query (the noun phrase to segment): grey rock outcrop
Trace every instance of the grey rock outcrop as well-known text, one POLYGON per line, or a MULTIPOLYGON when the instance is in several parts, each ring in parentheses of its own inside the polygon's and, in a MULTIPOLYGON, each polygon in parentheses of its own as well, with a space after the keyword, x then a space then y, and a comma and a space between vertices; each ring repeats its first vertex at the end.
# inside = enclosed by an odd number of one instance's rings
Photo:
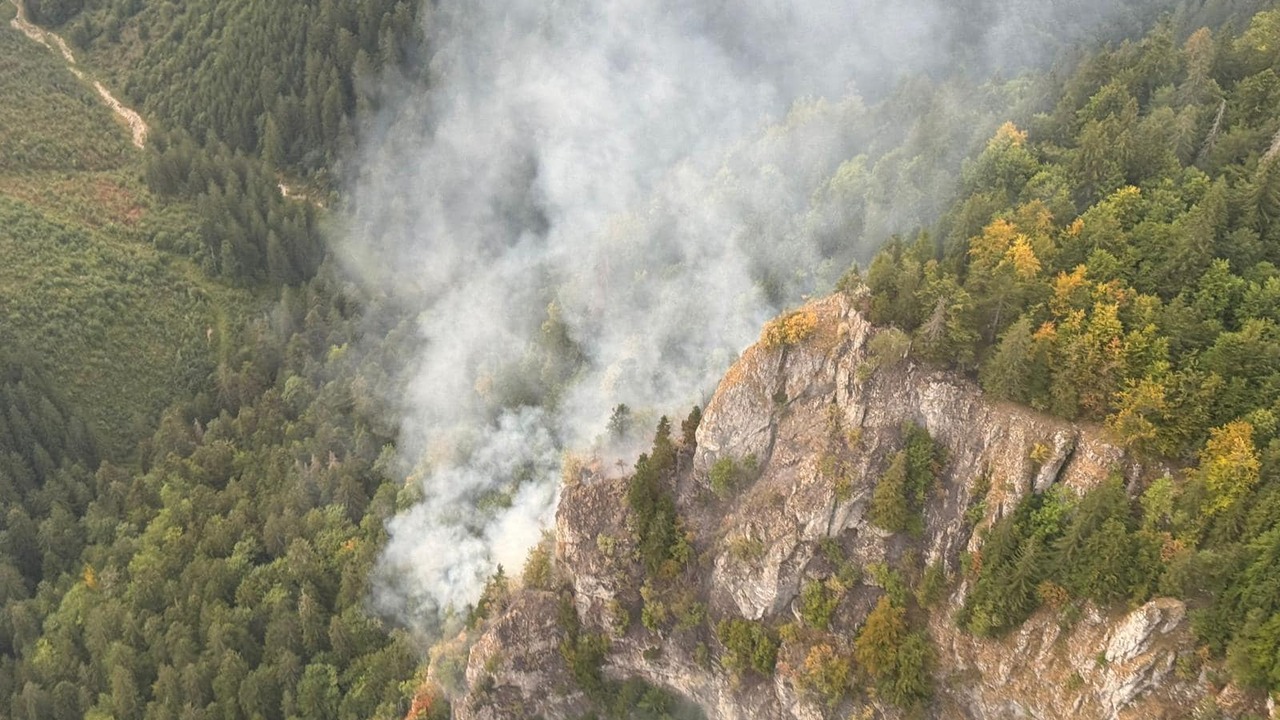
MULTIPOLYGON (((779 624, 792 621, 805 583, 835 574, 822 548, 835 545, 852 566, 938 565, 951 580, 949 596, 930 612, 927 628, 935 650, 935 694, 928 713, 943 718, 1169 718, 1189 716, 1192 708, 1215 692, 1200 673, 1188 671, 1196 651, 1181 602, 1158 598, 1132 611, 1090 607, 1070 624, 1046 608, 999 640, 978 638, 957 629, 953 617, 968 591, 960 570, 962 557, 981 548, 982 530, 1017 506, 1022 497, 1060 485, 1080 493, 1118 472, 1135 488, 1151 473, 1093 425, 1073 424, 1026 408, 989 400, 974 383, 962 377, 871 352, 877 332, 843 296, 832 296, 801 309, 814 329, 799 342, 754 345, 729 370, 703 414, 693 455, 685 455, 672 491, 702 570, 688 581, 712 619, 733 616, 779 624), (929 495, 919 539, 885 532, 867 520, 875 486, 902 445, 904 422, 925 428, 947 458, 929 495), (726 499, 713 495, 710 470, 722 457, 742 461, 752 455, 758 463, 758 478, 726 499)), ((641 581, 625 500, 625 480, 591 477, 564 487, 557 517, 557 562, 571 580, 578 613, 585 626, 614 635, 605 670, 614 678, 640 677, 698 702, 713 720, 845 717, 899 717, 899 710, 868 699, 829 710, 798 690, 788 660, 772 678, 740 680, 722 666, 714 637, 621 628, 616 621, 619 608, 639 608, 641 581)), ((845 593, 831 620, 832 637, 846 648, 884 590, 865 578, 845 593)), ((513 671, 505 685, 539 698, 536 683, 513 671)), ((1262 715, 1262 698, 1246 697, 1244 706, 1262 715)), ((544 649, 543 634, 528 633, 544 649)))
POLYGON ((517 594, 504 612, 495 619, 471 647, 466 667, 467 697, 454 705, 454 717, 458 720, 504 720, 509 718, 556 717, 576 717, 590 708, 576 689, 569 670, 560 658, 559 648, 564 635, 557 622, 557 599, 552 593, 526 590, 517 594))

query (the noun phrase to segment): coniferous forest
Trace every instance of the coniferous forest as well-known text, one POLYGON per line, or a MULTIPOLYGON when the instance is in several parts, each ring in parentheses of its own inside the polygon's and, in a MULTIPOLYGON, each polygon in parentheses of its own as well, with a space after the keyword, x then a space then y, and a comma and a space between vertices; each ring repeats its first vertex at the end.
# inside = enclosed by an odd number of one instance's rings
MULTIPOLYGON (((75 80, 59 57, 9 27, 10 5, 0 12, 0 349, 0 718, 195 719, 448 717, 448 703, 416 704, 428 650, 419 631, 371 607, 371 584, 390 518, 419 499, 398 463, 396 416, 382 402, 399 395, 416 342, 414 314, 345 274, 330 249, 346 205, 342 181, 359 149, 359 125, 385 105, 383 80, 431 86, 430 4, 409 0, 26 0, 29 19, 62 35, 84 65, 152 123, 147 148, 135 150, 89 86, 75 80)), ((1049 603, 1137 604, 1161 594, 1186 600, 1197 638, 1242 686, 1280 693, 1280 10, 1274 3, 1184 2, 1134 14, 1132 38, 1076 46, 1010 80, 951 75, 908 79, 866 101, 878 122, 873 173, 860 178, 852 205, 871 207, 881 177, 930 194, 937 215, 883 238, 828 291, 847 292, 874 323, 899 329, 912 361, 965 374, 995 398, 1106 428, 1126 449, 1181 470, 1134 493, 1115 480, 1081 497, 1055 492, 1033 496, 989 530, 958 624, 976 635, 1000 636, 1049 603), (893 128, 926 87, 963 105, 893 128), (949 162, 956 166, 954 187, 938 182, 949 162)), ((669 422, 637 466, 627 503, 646 520, 639 532, 652 592, 678 598, 672 579, 689 556, 658 480, 677 463, 669 422)), ((716 628, 735 668, 770 674, 776 649, 757 627, 727 622, 716 628)), ((858 647, 859 663, 876 665, 886 646, 916 643, 887 601, 858 647)), ((896 472, 903 488, 925 483, 933 445, 917 431, 896 472)), ((885 497, 873 510, 881 527, 909 532, 917 506, 885 497)), ((609 700, 588 635, 570 653, 581 679, 609 700)), ((729 464, 711 472, 726 490, 752 471, 729 464)), ((806 619, 822 626, 823 589, 806 595, 806 619)), ((855 212, 832 236, 861 233, 863 217, 855 212)), ((907 702, 924 695, 912 677, 896 684, 907 702)))
POLYGON ((0 508, 0 716, 16 718, 400 717, 407 711, 421 655, 404 634, 366 611, 369 582, 387 518, 401 499, 387 469, 395 429, 371 399, 385 394, 387 360, 347 351, 379 313, 350 292, 326 263, 321 216, 330 197, 327 177, 360 104, 372 101, 357 81, 404 60, 402 47, 413 43, 415 7, 369 3, 30 3, 30 19, 56 31, 153 124, 149 146, 135 154, 118 140, 110 117, 52 55, 5 25, 0 35, 6 66, 0 77, 7 98, 0 246, 23 263, 4 271, 0 333, 0 508), (65 95, 70 103, 35 130, 24 119, 65 95), (276 186, 284 180, 309 199, 285 199, 276 186))
POLYGON ((1273 688, 1280 679, 1280 596, 1275 593, 1280 487, 1280 315, 1280 129, 1274 109, 1280 106, 1276 45, 1280 12, 1260 12, 1238 32, 1199 29, 1183 38, 1167 20, 1141 40, 1089 56, 1064 84, 1051 111, 1001 127, 964 169, 961 195, 935 230, 891 241, 850 284, 866 283, 868 316, 912 334, 911 352, 923 362, 962 368, 978 377, 989 394, 1064 417, 1102 422, 1121 443, 1142 455, 1195 467, 1184 481, 1161 480, 1129 498, 1118 485, 1101 488, 1080 500, 1038 495, 991 531, 976 582, 960 621, 977 633, 995 633, 1014 628, 1059 587, 1077 599, 1142 602, 1158 593, 1191 599, 1196 630, 1211 651, 1226 654, 1234 674, 1248 684, 1273 688))

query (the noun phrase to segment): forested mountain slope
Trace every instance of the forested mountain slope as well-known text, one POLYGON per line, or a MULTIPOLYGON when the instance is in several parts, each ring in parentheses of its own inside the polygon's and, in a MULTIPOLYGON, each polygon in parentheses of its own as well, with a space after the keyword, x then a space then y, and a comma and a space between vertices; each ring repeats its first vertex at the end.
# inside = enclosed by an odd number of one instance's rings
POLYGON ((127 446, 149 430, 162 408, 195 392, 213 367, 226 334, 233 331, 225 318, 242 314, 246 296, 208 282, 188 259, 162 251, 153 241, 194 225, 190 207, 169 207, 152 196, 138 180, 143 161, 131 148, 127 130, 117 123, 92 89, 68 73, 63 60, 6 25, 0 28, 0 46, 8 62, 0 71, 0 90, 6 99, 0 130, 0 244, 6 262, 0 263, 0 303, 5 311, 0 341, 46 363, 45 370, 58 378, 59 391, 78 408, 111 457, 128 455, 127 446))
MULTIPOLYGON (((15 718, 339 718, 448 716, 436 687, 470 698, 503 699, 502 660, 478 653, 464 678, 466 644, 438 648, 429 683, 419 678, 426 641, 369 610, 370 584, 390 516, 419 498, 395 451, 398 430, 387 405, 404 392, 399 369, 413 365, 418 318, 375 287, 355 285, 333 262, 323 237, 360 119, 382 105, 377 77, 409 76, 402 88, 429 85, 428 10, 414 2, 31 0, 32 19, 61 31, 92 70, 145 115, 154 131, 142 151, 63 61, 8 27, 9 5, 0 14, 0 372, 0 716, 15 718)), ((909 78, 865 107, 812 102, 780 122, 777 136, 824 112, 873 119, 861 158, 823 158, 825 200, 849 206, 822 238, 842 266, 865 236, 944 215, 932 231, 898 239, 840 288, 881 329, 868 336, 868 376, 950 369, 981 383, 988 395, 1068 419, 1102 424, 1110 444, 1150 471, 1090 494, 1029 493, 985 505, 971 486, 975 547, 948 546, 946 563, 916 547, 944 458, 918 429, 887 429, 860 499, 898 566, 854 566, 839 543, 819 547, 815 574, 796 587, 800 624, 722 615, 730 603, 696 596, 698 553, 718 550, 741 570, 772 552, 763 537, 708 538, 717 512, 747 496, 760 468, 748 457, 702 455, 697 475, 688 475, 699 418, 656 442, 609 509, 640 518, 585 551, 634 546, 640 591, 610 621, 645 641, 617 665, 671 691, 691 687, 662 676, 666 650, 764 684, 781 656, 804 686, 792 696, 810 717, 874 687, 880 712, 932 707, 925 616, 943 594, 959 603, 948 637, 967 646, 1005 642, 1033 614, 1042 625, 1113 615, 1162 594, 1184 599, 1192 624, 1178 629, 1177 672, 1240 688, 1252 705, 1279 685, 1276 541, 1280 324, 1280 13, 1251 16, 1258 3, 1185 3, 1144 40, 1090 52, 1050 73, 988 84, 947 74, 909 78), (857 621, 830 643, 824 623, 862 614, 910 652, 888 656, 857 621), (666 484, 680 476, 706 484, 680 512, 666 484), (1100 564, 1057 562, 1083 548, 1126 548, 1100 564), (1011 119, 974 153, 954 189, 950 169, 1001 121, 1011 119), (911 213, 890 214, 896 197, 919 198, 911 213), (776 655, 782 632, 806 654, 776 655)), ((532 554, 520 601, 560 615, 540 659, 562 657, 569 696, 608 714, 649 716, 694 713, 663 690, 601 672, 610 641, 580 589, 575 607, 545 545, 532 554)), ((549 370, 535 390, 553 398, 578 349, 549 316, 547 337, 521 360, 549 370)), ((472 624, 471 639, 511 625, 506 575, 499 574, 480 603, 445 619, 472 624)), ((840 449, 810 457, 838 505, 854 488, 846 473, 859 445, 847 434, 840 449)), ((770 327, 771 348, 824 338, 801 312, 770 327)), ((1051 432, 1026 460, 1041 465, 1059 452, 1051 432)), ((760 407, 781 414, 795 398, 770 391, 760 407)), ((976 32, 993 7, 966 2, 976 32)), ((771 478, 764 500, 788 491, 788 477, 771 478)), ((755 607, 746 581, 736 591, 733 607, 755 607)), ((761 267, 763 294, 782 287, 761 267)), ((1106 669, 1078 671, 1091 688, 1106 669)), ((805 277, 838 276, 826 266, 805 277)))
MULTIPOLYGON (((531 554, 520 588, 492 581, 474 626, 438 650, 432 676, 463 693, 454 706, 459 718, 629 716, 618 700, 646 681, 696 701, 709 717, 739 720, 836 717, 1065 718, 1255 717, 1266 712, 1266 692, 1230 678, 1224 660, 1202 649, 1183 600, 1129 593, 1133 583, 1150 582, 1161 560, 1159 543, 1149 533, 1159 511, 1135 510, 1125 491, 1159 479, 1166 468, 1124 450, 1098 425, 1074 423, 989 397, 968 379, 903 357, 892 330, 867 323, 855 294, 826 297, 771 325, 726 375, 704 412, 692 414, 677 430, 664 418, 631 477, 610 477, 608 468, 585 462, 566 475, 553 542, 531 554), (995 626, 1021 607, 1035 609, 1007 626, 995 626)), ((650 689, 633 717, 697 717, 663 694, 650 689)))
MULTIPOLYGON (((895 244, 873 260, 865 275, 870 318, 910 333, 913 356, 974 371, 990 394, 1067 417, 1103 421, 1122 445, 1144 456, 1200 468, 1132 491, 1150 515, 1145 527, 1162 560, 1113 579, 1121 595, 1138 601, 1156 592, 1185 596, 1197 603, 1196 626, 1208 650, 1227 654, 1238 679, 1264 688, 1280 689, 1280 604, 1274 591, 1280 461, 1280 270, 1280 10, 1260 13, 1237 35, 1199 30, 1180 42, 1164 27, 1141 42, 1098 55, 1080 67, 1054 111, 1031 122, 1026 131, 1006 125, 965 172, 966 194, 938 235, 895 244)), ((983 620, 966 620, 981 633, 1013 628, 1037 603, 1030 598, 983 620)), ((993 602, 1008 603, 1007 568, 986 564, 993 602)), ((1039 541, 1016 530, 1015 555, 1039 541)))
POLYGON ((0 638, 0 716, 11 718, 150 717, 392 717, 402 715, 410 700, 400 686, 417 667, 413 648, 363 611, 383 518, 394 509, 396 489, 378 463, 393 433, 364 394, 386 381, 375 356, 358 362, 345 349, 359 337, 354 300, 329 275, 308 284, 321 262, 316 207, 280 196, 275 175, 261 159, 171 136, 175 128, 161 119, 148 149, 138 151, 89 84, 70 74, 63 59, 8 26, 13 7, 5 4, 0 33, 0 257, 0 638))
POLYGON ((822 717, 852 711, 882 716, 1253 716, 1280 687, 1280 614, 1276 544, 1280 536, 1280 304, 1280 10, 1259 13, 1237 29, 1179 29, 1168 19, 1143 39, 1092 54, 1067 77, 1046 111, 1003 125, 963 170, 960 195, 935 229, 892 241, 866 268, 841 280, 845 295, 777 318, 725 378, 705 416, 691 415, 679 437, 665 420, 631 476, 621 481, 590 465, 567 477, 553 554, 559 570, 532 555, 521 591, 495 579, 484 598, 487 621, 440 649, 437 677, 448 686, 467 648, 464 717, 500 717, 525 707, 552 713, 605 712, 617 680, 634 675, 694 697, 715 717, 822 717), (558 643, 564 663, 539 670, 525 653, 558 643), (981 382, 986 397, 979 401, 955 372, 981 382), (1060 418, 1056 421, 997 401, 1011 401, 1060 418))
POLYGON ((203 142, 221 141, 232 151, 260 156, 274 167, 325 179, 344 150, 351 150, 352 121, 357 111, 368 112, 376 102, 379 73, 405 66, 411 53, 423 53, 417 0, 294 2, 273 3, 242 0, 231 2, 110 2, 103 0, 27 0, 35 21, 61 28, 70 43, 86 51, 88 59, 108 72, 128 98, 148 115, 203 142))

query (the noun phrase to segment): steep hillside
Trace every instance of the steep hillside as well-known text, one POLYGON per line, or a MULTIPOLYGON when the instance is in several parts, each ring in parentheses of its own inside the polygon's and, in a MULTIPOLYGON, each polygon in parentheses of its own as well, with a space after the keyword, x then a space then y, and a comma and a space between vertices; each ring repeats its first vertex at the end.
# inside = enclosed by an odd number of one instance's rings
MULTIPOLYGON (((359 287, 334 266, 320 229, 350 202, 334 189, 358 156, 353 128, 388 100, 371 77, 407 75, 405 106, 434 112, 429 87, 468 66, 433 60, 426 36, 449 35, 442 4, 402 0, 27 0, 33 20, 64 35, 86 72, 10 27, 13 5, 0 1, 0 717, 21 720, 193 718, 738 718, 1275 717, 1280 690, 1280 44, 1280 12, 1257 0, 1138 2, 1116 34, 1157 6, 1175 9, 1146 39, 1088 52, 1077 70, 985 84, 920 77, 883 90, 885 104, 799 102, 784 122, 795 143, 770 130, 758 148, 749 141, 717 181, 752 189, 735 213, 769 218, 761 197, 795 209, 740 229, 761 261, 731 289, 785 303, 785 287, 824 288, 872 244, 943 214, 933 230, 892 240, 865 272, 853 268, 835 295, 778 318, 730 370, 707 408, 659 429, 632 471, 569 456, 555 528, 519 574, 498 569, 476 606, 439 619, 413 596, 389 600, 383 554, 394 517, 436 501, 407 464, 396 416, 434 338, 424 325, 497 325, 518 306, 548 310, 527 347, 505 335, 489 358, 530 372, 528 383, 495 374, 460 387, 528 407, 580 406, 564 390, 593 360, 590 329, 652 322, 616 292, 623 281, 691 308, 714 292, 676 271, 722 261, 720 252, 664 252, 641 227, 626 251, 656 257, 634 267, 613 251, 565 254, 620 319, 575 325, 559 313, 557 273, 520 271, 426 312, 389 284, 359 287), (97 77, 155 124, 143 149, 111 112, 97 77), (787 266, 800 226, 822 236, 813 267, 787 266), (824 149, 805 128, 829 121, 858 153, 824 149), (794 155, 811 179, 790 184, 773 159, 794 155), (455 633, 419 667, 437 621, 455 633), (537 293, 512 292, 515 276, 536 281, 537 293), (840 207, 830 219, 804 208, 840 207)), ((951 7, 975 37, 992 36, 1035 53, 1079 39, 1060 23, 1076 0, 1056 0, 1047 26, 1001 25, 1004 3, 966 0, 951 7)), ((496 492, 461 493, 460 524, 475 528, 532 473, 520 466, 496 492)), ((431 295, 459 280, 429 272, 439 251, 395 264, 431 295)), ((959 75, 981 74, 980 50, 928 49, 959 75)), ((378 186, 391 207, 431 207, 415 182, 378 186)), ((473 182, 447 182, 449 198, 506 216, 473 182)), ((391 164, 436 175, 414 144, 389 143, 391 164)), ((671 363, 722 362, 679 342, 688 324, 673 323, 671 363)), ((676 221, 659 231, 680 247, 706 227, 676 221)), ((550 217, 535 211, 513 213, 539 234, 550 217)), ((669 361, 664 353, 625 368, 646 373, 669 361)), ((462 243, 459 255, 489 271, 477 247, 462 243)), ((440 423, 405 426, 434 444, 440 423)), ((498 41, 476 52, 476 63, 508 50, 498 41)), ((618 447, 639 439, 610 422, 618 447)), ((526 22, 497 23, 519 37, 526 22)))
POLYGON ((1090 54, 1055 87, 1041 111, 1004 124, 960 173, 958 199, 933 228, 890 241, 864 271, 855 267, 839 284, 843 295, 780 317, 728 373, 704 414, 693 413, 677 431, 665 420, 628 477, 572 466, 562 492, 555 542, 558 576, 532 554, 523 589, 508 597, 505 575, 494 576, 461 637, 437 650, 433 672, 465 717, 627 715, 610 702, 632 677, 696 701, 712 717, 1239 717, 1272 715, 1280 684, 1280 332, 1280 204, 1280 10, 1240 6, 1239 24, 1202 28, 1184 23, 1225 9, 1207 4, 1159 23, 1147 36, 1090 54))
POLYGON ((260 156, 278 169, 309 175, 323 185, 332 166, 351 150, 353 124, 357 111, 367 112, 377 104, 378 74, 420 59, 422 26, 416 0, 289 2, 110 2, 102 0, 26 0, 35 21, 56 28, 123 91, 122 97, 171 131, 180 129, 205 143, 223 142, 236 152, 260 156))
MULTIPOLYGON (((77 46, 77 64, 11 27, 13 4, 0 5, 0 365, 0 717, 28 720, 254 717, 362 718, 403 716, 410 702, 401 685, 416 669, 413 643, 366 612, 370 577, 399 485, 387 482, 393 429, 369 398, 392 396, 385 367, 397 366, 392 313, 379 314, 326 268, 317 225, 321 211, 310 203, 282 196, 274 170, 262 159, 240 155, 212 140, 200 146, 172 127, 156 132, 140 150, 105 103, 95 79, 111 75, 77 46), (368 327, 384 340, 375 354, 349 351, 368 327)), ((45 11, 70 4, 30 3, 45 11)))
POLYGON ((101 101, 90 84, 70 73, 62 58, 5 24, 0 30, 0 51, 8 61, 0 70, 0 93, 5 99, 0 127, 0 256, 0 307, 5 311, 0 340, 22 349, 59 380, 60 392, 84 415, 110 457, 117 457, 148 432, 164 407, 192 393, 213 371, 225 336, 234 329, 225 320, 248 306, 249 296, 208 281, 186 258, 163 249, 166 241, 198 230, 192 209, 158 202, 139 181, 144 159, 131 145, 129 132, 101 101))
MULTIPOLYGON (((894 331, 871 327, 846 296, 837 295, 777 321, 725 376, 692 438, 674 444, 674 468, 660 490, 673 499, 679 533, 663 566, 650 568, 643 508, 634 503, 637 476, 610 479, 589 468, 566 482, 557 516, 554 566, 565 584, 556 594, 536 587, 516 591, 496 618, 476 631, 465 671, 470 690, 455 706, 460 718, 565 717, 590 710, 594 684, 634 676, 698 702, 710 718, 928 717, 965 718, 1185 718, 1195 706, 1216 707, 1232 718, 1264 713, 1265 695, 1222 684, 1219 665, 1199 653, 1181 600, 1158 597, 1135 604, 1071 600, 1043 584, 1044 606, 1014 631, 987 638, 958 626, 957 619, 973 614, 983 557, 993 563, 1003 522, 1028 504, 1076 519, 1089 514, 1089 500, 1117 482, 1135 496, 1168 469, 1140 461, 1111 442, 1098 426, 1074 424, 990 399, 963 377, 926 368, 904 357, 906 347, 892 343, 894 331), (593 647, 604 674, 593 681, 582 660, 584 647, 593 647), (910 491, 918 465, 928 478, 910 491), (903 465, 908 488, 892 480, 903 465)), ((649 462, 663 452, 661 433, 649 462)))

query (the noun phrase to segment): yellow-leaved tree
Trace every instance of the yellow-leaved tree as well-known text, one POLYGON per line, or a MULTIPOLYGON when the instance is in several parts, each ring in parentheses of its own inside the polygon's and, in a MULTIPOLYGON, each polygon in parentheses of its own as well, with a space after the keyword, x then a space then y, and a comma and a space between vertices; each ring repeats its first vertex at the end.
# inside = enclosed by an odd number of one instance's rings
POLYGON ((970 239, 969 258, 969 271, 965 287, 971 295, 982 300, 978 304, 980 322, 988 341, 994 341, 1006 324, 1016 318, 1015 308, 1027 301, 1035 292, 1042 266, 1035 247, 1037 243, 1012 222, 998 217, 985 227, 981 235, 970 239))
POLYGON ((1201 451, 1199 473, 1210 494, 1206 515, 1213 515, 1223 513, 1233 508, 1241 499, 1245 497, 1259 480, 1260 462, 1253 440, 1253 426, 1246 421, 1235 421, 1210 431, 1210 437, 1201 451))

